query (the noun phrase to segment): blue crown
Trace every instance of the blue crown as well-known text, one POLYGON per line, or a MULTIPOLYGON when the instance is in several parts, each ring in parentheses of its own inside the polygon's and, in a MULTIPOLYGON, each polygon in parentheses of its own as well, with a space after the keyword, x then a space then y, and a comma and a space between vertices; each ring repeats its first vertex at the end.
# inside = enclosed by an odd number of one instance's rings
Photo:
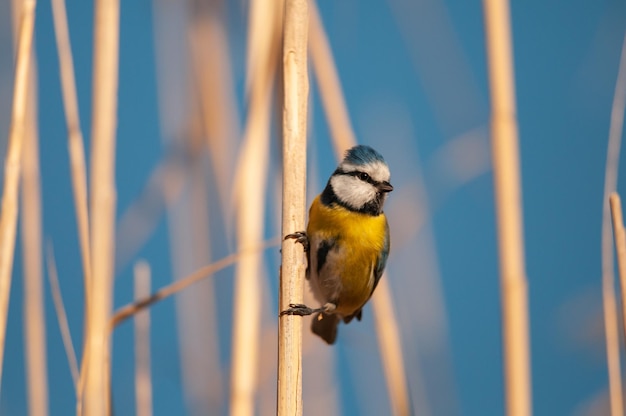
POLYGON ((381 162, 385 163, 382 155, 372 148, 366 145, 357 145, 348 150, 343 161, 355 165, 364 165, 376 162, 381 162))

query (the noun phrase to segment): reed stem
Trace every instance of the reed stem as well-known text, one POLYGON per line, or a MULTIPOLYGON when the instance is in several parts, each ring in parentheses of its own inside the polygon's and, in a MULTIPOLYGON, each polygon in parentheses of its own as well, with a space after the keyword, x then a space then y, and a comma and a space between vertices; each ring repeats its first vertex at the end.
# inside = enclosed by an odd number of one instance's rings
POLYGON ((513 61, 509 5, 507 0, 484 0, 487 52, 492 112, 491 129, 492 151, 500 262, 501 290, 502 295, 504 366, 506 401, 506 411, 509 416, 525 416, 532 414, 527 286, 525 271, 522 206, 515 96, 513 61))
POLYGON ((84 411, 86 415, 98 415, 107 416, 111 414, 110 399, 110 350, 109 321, 112 307, 113 287, 116 193, 115 186, 115 145, 117 118, 118 60, 119 36, 119 0, 97 0, 95 5, 93 99, 91 166, 91 198, 90 202, 91 224, 91 299, 87 300, 89 318, 87 341, 84 352, 87 356, 87 365, 82 368, 86 372, 84 396, 84 411))
POLYGON ((611 112, 604 185, 602 221, 602 239, 601 243, 602 257, 602 283, 603 305, 609 386, 611 416, 622 416, 624 409, 620 356, 617 303, 615 289, 614 263, 610 219, 611 215, 609 205, 610 194, 616 190, 617 186, 620 150, 622 137, 624 114, 626 102, 626 34, 622 44, 621 55, 611 112))
MULTIPOLYGON (((286 0, 283 31, 283 53, 284 101, 283 124, 283 170, 282 235, 305 230, 306 147, 308 88, 307 46, 308 28, 308 0, 286 0)), ((284 315, 279 318, 278 351, 278 402, 277 415, 282 416, 298 416, 302 414, 302 317, 284 315)), ((282 242, 282 262, 280 280, 279 310, 285 310, 290 303, 302 303, 304 278, 306 262, 302 246, 290 240, 282 242)))
POLYGON ((36 0, 23 0, 22 11, 17 47, 13 96, 12 113, 7 154, 4 169, 4 178, 0 218, 0 385, 2 380, 2 373, 11 280, 14 256, 18 210, 18 188, 21 171, 22 150, 25 130, 27 94, 35 16, 36 0))

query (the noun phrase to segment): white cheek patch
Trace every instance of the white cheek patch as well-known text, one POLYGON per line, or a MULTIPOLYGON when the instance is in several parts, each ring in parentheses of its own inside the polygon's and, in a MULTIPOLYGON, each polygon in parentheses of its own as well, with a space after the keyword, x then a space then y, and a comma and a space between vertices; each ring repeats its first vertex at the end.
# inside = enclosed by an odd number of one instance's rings
POLYGON ((383 162, 378 161, 364 165, 356 165, 349 163, 342 163, 340 166, 343 171, 348 172, 357 171, 361 171, 367 173, 374 181, 379 182, 390 181, 390 172, 388 166, 383 162))
POLYGON ((347 175, 336 175, 331 178, 331 185, 337 197, 344 203, 357 210, 363 207, 368 202, 376 198, 377 191, 374 186, 353 176, 347 175))

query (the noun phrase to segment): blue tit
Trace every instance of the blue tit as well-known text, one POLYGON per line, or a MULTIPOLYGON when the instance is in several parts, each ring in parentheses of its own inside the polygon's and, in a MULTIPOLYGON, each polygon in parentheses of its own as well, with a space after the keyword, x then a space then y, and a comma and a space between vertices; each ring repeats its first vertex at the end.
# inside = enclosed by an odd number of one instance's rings
POLYGON ((346 324, 354 319, 361 320, 362 309, 371 296, 383 273, 390 250, 390 240, 389 229, 383 206, 388 193, 392 191, 389 168, 381 155, 369 146, 359 145, 348 150, 344 158, 330 178, 323 192, 315 198, 310 207, 307 230, 286 236, 303 244, 308 260, 306 276, 313 294, 322 306, 316 310, 300 304, 293 304, 280 314, 299 315, 309 315, 315 313, 312 323, 312 331, 329 344, 333 344, 336 340, 338 325, 342 319, 346 324))

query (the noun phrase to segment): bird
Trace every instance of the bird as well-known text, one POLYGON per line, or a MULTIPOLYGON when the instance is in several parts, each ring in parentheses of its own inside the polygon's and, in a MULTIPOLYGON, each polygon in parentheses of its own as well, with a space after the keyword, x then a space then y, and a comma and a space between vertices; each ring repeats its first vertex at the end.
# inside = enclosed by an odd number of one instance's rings
POLYGON ((279 315, 314 315, 311 326, 312 331, 330 345, 335 344, 340 320, 347 324, 355 318, 360 322, 363 308, 372 295, 384 271, 390 251, 390 237, 388 221, 383 211, 385 200, 393 188, 390 182, 390 170, 382 155, 368 145, 358 145, 348 149, 343 159, 330 177, 322 193, 313 200, 309 210, 309 218, 306 230, 290 234, 284 237, 302 244, 308 260, 306 276, 315 299, 323 306, 314 309, 302 304, 292 304, 279 315))

